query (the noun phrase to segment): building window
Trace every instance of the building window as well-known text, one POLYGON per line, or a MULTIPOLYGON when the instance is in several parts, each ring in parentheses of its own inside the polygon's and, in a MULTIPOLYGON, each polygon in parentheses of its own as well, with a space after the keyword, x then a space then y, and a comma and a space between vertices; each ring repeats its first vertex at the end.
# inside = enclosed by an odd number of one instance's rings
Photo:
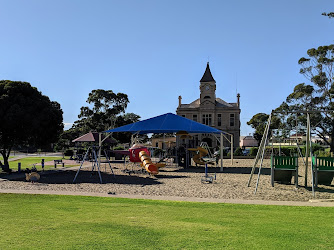
POLYGON ((222 115, 220 114, 218 114, 217 121, 217 125, 219 128, 222 124, 222 115))
POLYGON ((210 114, 203 114, 202 117, 202 123, 206 125, 211 126, 212 122, 212 115, 210 114))
POLYGON ((193 121, 197 122, 197 115, 193 115, 193 121))
POLYGON ((235 114, 230 114, 230 126, 233 127, 235 126, 235 114))

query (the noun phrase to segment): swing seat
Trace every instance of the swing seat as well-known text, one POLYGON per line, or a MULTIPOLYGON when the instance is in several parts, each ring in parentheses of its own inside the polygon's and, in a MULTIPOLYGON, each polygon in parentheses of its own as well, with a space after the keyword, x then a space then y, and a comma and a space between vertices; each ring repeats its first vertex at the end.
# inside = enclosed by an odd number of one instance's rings
POLYGON ((292 174, 294 174, 294 178, 296 187, 298 187, 298 157, 280 156, 272 156, 271 159, 271 184, 274 188, 274 182, 277 181, 284 183, 286 183, 291 184, 292 174))
POLYGON ((313 157, 312 158, 312 168, 314 175, 314 182, 316 187, 320 184, 327 185, 331 185, 334 175, 334 158, 330 157, 319 157, 315 156, 313 157))

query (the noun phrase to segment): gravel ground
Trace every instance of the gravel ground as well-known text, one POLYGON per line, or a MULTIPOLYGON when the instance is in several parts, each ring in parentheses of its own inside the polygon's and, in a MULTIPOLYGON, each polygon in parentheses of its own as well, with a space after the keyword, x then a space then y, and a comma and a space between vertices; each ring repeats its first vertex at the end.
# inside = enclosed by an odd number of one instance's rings
MULTIPOLYGON (((83 192, 138 195, 190 197, 203 198, 232 199, 257 200, 288 201, 307 201, 314 198, 312 196, 310 177, 308 181, 308 188, 304 188, 304 179, 305 173, 303 163, 300 161, 299 178, 300 188, 296 188, 292 180, 292 184, 285 184, 275 183, 275 187, 271 187, 270 180, 270 169, 269 160, 265 159, 261 174, 257 193, 254 194, 256 184, 257 174, 254 175, 250 187, 247 186, 254 160, 239 159, 235 159, 232 166, 231 160, 224 160, 224 171, 219 173, 219 168, 209 167, 210 176, 214 176, 216 171, 216 179, 211 183, 202 183, 201 180, 204 175, 204 167, 184 169, 171 165, 161 169, 159 175, 155 176, 150 176, 146 173, 133 173, 130 175, 124 172, 125 166, 122 164, 112 164, 115 176, 113 176, 106 166, 102 164, 102 174, 103 184, 99 184, 99 177, 96 171, 92 176, 90 167, 82 169, 79 174, 76 183, 72 184, 73 179, 77 171, 73 169, 59 171, 51 174, 42 174, 39 183, 34 183, 26 182, 23 178, 19 180, 6 180, 0 181, 0 189, 3 190, 13 189, 18 190, 41 190, 60 191, 83 192)), ((334 185, 328 186, 319 185, 316 192, 316 199, 334 199, 334 185)), ((134 167, 133 170, 139 170, 139 167, 134 167)), ((310 170, 307 176, 311 176, 310 170)))

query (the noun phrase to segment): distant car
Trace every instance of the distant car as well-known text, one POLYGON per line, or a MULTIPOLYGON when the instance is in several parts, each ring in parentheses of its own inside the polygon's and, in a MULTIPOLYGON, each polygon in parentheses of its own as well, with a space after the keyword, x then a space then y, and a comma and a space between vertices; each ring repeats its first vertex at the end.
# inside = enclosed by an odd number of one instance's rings
POLYGON ((249 149, 245 149, 243 150, 242 151, 243 155, 246 156, 250 153, 250 150, 249 149))

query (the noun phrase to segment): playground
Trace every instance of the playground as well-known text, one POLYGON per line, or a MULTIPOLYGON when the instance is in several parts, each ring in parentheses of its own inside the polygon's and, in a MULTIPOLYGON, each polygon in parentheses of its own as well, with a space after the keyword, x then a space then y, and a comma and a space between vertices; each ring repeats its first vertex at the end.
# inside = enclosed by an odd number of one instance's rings
MULTIPOLYGON (((87 139, 85 135, 74 140, 77 141, 94 143, 87 150, 81 161, 77 161, 76 166, 68 168, 64 167, 40 173, 40 179, 36 182, 27 182, 24 175, 11 176, 8 180, 4 177, 0 183, 0 188, 3 192, 13 190, 41 190, 46 193, 51 192, 80 194, 81 193, 94 193, 120 197, 128 195, 141 196, 150 198, 168 197, 172 199, 186 198, 193 199, 214 199, 218 202, 232 200, 301 201, 305 202, 319 200, 328 202, 334 200, 334 187, 331 180, 326 183, 318 182, 317 174, 322 175, 321 171, 325 170, 327 176, 332 176, 333 163, 326 159, 307 158, 294 156, 273 156, 274 151, 269 149, 270 153, 265 155, 265 147, 268 136, 263 137, 256 159, 224 159, 220 156, 214 157, 209 148, 203 144, 195 148, 186 148, 184 156, 176 158, 163 162, 153 156, 151 152, 145 147, 136 143, 134 137, 131 142, 132 148, 122 151, 127 157, 129 162, 110 160, 107 152, 102 147, 102 135, 97 134, 95 140, 87 139), (318 171, 313 171, 316 169, 315 164, 319 164, 318 171), (252 175, 259 175, 252 179, 252 175), (99 146, 96 145, 98 137, 99 146), (259 168, 255 167, 258 162, 259 168)), ((134 134, 145 133, 166 133, 183 129, 196 133, 220 133, 220 142, 223 137, 223 132, 169 113, 164 115, 114 129, 106 132, 115 132, 128 131, 134 134)), ((45 162, 46 166, 53 165, 56 161, 45 162)), ((270 121, 268 121, 266 130, 268 135, 270 121)))
MULTIPOLYGON (((218 167, 209 167, 207 171, 211 174, 216 173, 216 180, 209 184, 202 183, 201 180, 204 174, 204 167, 193 167, 185 169, 172 165, 168 165, 160 170, 159 175, 151 176, 144 172, 140 174, 129 174, 124 172, 124 165, 121 163, 112 163, 114 175, 111 172, 107 164, 101 164, 101 172, 104 183, 100 185, 98 173, 91 175, 91 169, 89 165, 83 168, 78 176, 76 183, 73 183, 73 179, 76 173, 76 169, 64 169, 54 173, 42 175, 38 183, 27 182, 24 178, 10 181, 0 181, 0 189, 4 191, 8 190, 39 190, 52 193, 53 192, 60 192, 77 194, 86 193, 98 193, 102 195, 125 197, 129 195, 141 196, 154 199, 168 197, 172 199, 185 198, 189 200, 195 200, 200 198, 207 199, 212 199, 217 201, 228 200, 258 200, 281 201, 304 201, 310 204, 309 200, 319 200, 334 199, 334 185, 319 185, 315 197, 313 199, 310 179, 307 188, 301 186, 297 189, 293 182, 290 184, 285 184, 275 183, 274 187, 271 186, 270 164, 270 159, 264 159, 263 166, 261 173, 261 178, 256 195, 254 192, 256 177, 248 188, 247 184, 254 159, 234 159, 233 166, 230 159, 224 160, 224 172, 220 172, 218 167)), ((299 178, 303 179, 305 173, 303 168, 300 168, 299 174, 299 178)))

